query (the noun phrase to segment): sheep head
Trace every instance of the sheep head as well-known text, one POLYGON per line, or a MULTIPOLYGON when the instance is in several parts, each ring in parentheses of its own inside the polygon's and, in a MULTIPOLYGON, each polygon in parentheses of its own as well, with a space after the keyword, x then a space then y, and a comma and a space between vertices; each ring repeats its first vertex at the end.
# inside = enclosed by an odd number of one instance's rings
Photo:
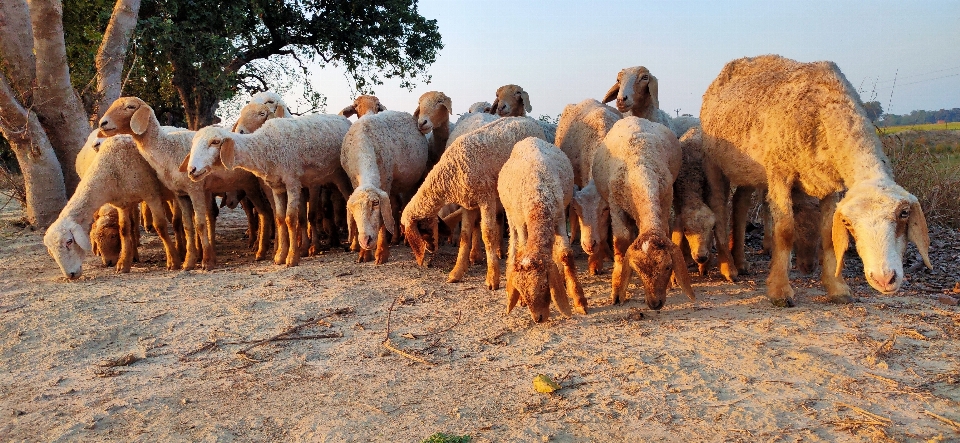
POLYGON ((110 207, 107 209, 100 208, 95 215, 90 235, 93 252, 101 257, 103 264, 108 267, 114 266, 119 260, 121 249, 121 245, 119 219, 119 214, 116 208, 110 207))
POLYGON ((180 166, 179 171, 188 173, 191 180, 198 181, 203 179, 217 167, 230 169, 234 168, 234 142, 232 134, 223 128, 208 126, 196 132, 192 141, 191 150, 180 166))
POLYGON ((664 306, 666 298, 666 291, 670 282, 671 273, 675 275, 678 282, 684 291, 689 297, 694 298, 687 269, 680 249, 668 239, 655 233, 648 232, 640 235, 628 248, 625 255, 626 260, 632 268, 639 276, 645 291, 645 300, 648 307, 655 310, 659 310, 664 306))
POLYGON ((685 205, 681 210, 679 214, 679 221, 682 232, 689 245, 692 257, 698 264, 702 266, 708 263, 711 250, 714 226, 716 222, 716 218, 714 212, 705 204, 701 201, 697 201, 695 205, 685 205))
POLYGON ((65 277, 72 279, 78 278, 82 272, 82 263, 86 252, 92 250, 89 236, 85 229, 72 219, 64 218, 59 218, 48 228, 43 240, 50 254, 56 261, 65 277))
POLYGON ((368 250, 375 248, 381 225, 392 235, 396 235, 395 223, 389 196, 386 192, 371 186, 361 186, 354 190, 347 202, 347 212, 357 230, 357 239, 361 249, 368 250))
POLYGON ((248 134, 252 133, 258 129, 268 120, 277 116, 272 113, 269 106, 265 104, 248 103, 240 110, 240 116, 231 131, 243 134, 248 134))
POLYGON ((606 231, 610 224, 608 203, 600 195, 593 180, 590 180, 585 188, 575 191, 571 203, 580 225, 580 245, 587 254, 592 255, 598 252, 606 237, 606 231))
POLYGON ((833 217, 832 236, 837 262, 836 275, 841 276, 844 252, 848 247, 850 234, 855 238, 857 251, 863 261, 865 277, 870 285, 884 294, 895 293, 899 288, 904 278, 902 259, 908 241, 915 243, 925 265, 932 270, 928 254, 930 242, 925 218, 917 198, 889 179, 880 179, 859 182, 851 187, 843 199, 838 203, 833 217))
POLYGON ((528 94, 520 86, 511 84, 502 86, 496 91, 496 98, 491 107, 489 112, 503 117, 514 116, 525 116, 527 112, 531 112, 532 108, 528 94))
POLYGON ((156 119, 155 113, 149 105, 137 97, 121 97, 113 102, 99 122, 100 136, 105 137, 121 134, 142 135, 156 119))
POLYGON ((265 91, 254 94, 248 104, 262 104, 267 106, 271 115, 277 118, 284 118, 289 117, 286 105, 282 99, 277 93, 270 91, 265 91))
POLYGON ((431 132, 435 128, 447 127, 449 122, 449 118, 452 113, 452 100, 442 92, 436 91, 425 92, 420 98, 417 109, 413 113, 414 117, 417 121, 418 128, 423 135, 431 132))
POLYGON ((568 316, 571 314, 562 278, 556 265, 548 255, 526 254, 518 250, 517 258, 514 262, 512 272, 508 278, 506 291, 508 295, 507 313, 510 313, 519 300, 527 306, 534 321, 538 323, 548 321, 550 314, 550 307, 551 295, 561 312, 568 316))
POLYGON ((372 95, 360 95, 354 101, 354 103, 341 110, 339 114, 345 117, 349 117, 356 114, 359 118, 369 114, 375 114, 386 110, 377 97, 372 95))
POLYGON ((467 113, 491 113, 492 106, 489 102, 481 101, 482 102, 477 102, 471 105, 468 109, 467 113))
POLYGON ((424 219, 416 220, 406 216, 401 217, 401 228, 419 266, 423 266, 426 252, 434 253, 438 248, 439 237, 438 226, 439 218, 435 216, 424 219))
POLYGON ((657 79, 643 65, 622 69, 618 74, 616 83, 612 86, 601 101, 607 103, 615 99, 617 109, 623 113, 630 111, 633 116, 648 118, 652 112, 659 108, 657 79))

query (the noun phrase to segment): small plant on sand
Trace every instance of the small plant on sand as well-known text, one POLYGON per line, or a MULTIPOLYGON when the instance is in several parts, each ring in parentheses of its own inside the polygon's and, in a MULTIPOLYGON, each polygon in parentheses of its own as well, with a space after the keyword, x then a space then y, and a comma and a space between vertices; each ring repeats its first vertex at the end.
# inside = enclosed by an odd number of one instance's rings
POLYGON ((468 443, 472 440, 470 435, 460 435, 440 433, 433 434, 421 443, 468 443))

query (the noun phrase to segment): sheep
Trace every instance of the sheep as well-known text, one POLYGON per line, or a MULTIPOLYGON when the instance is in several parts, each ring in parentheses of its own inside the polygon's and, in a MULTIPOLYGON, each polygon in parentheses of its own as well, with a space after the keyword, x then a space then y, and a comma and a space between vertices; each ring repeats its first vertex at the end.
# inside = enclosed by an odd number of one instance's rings
MULTIPOLYGON (((499 87, 496 93, 496 97, 488 112, 502 117, 513 116, 526 116, 532 109, 528 93, 517 85, 510 84, 499 87)), ((544 131, 546 139, 545 140, 553 144, 555 140, 555 136, 557 129, 557 125, 541 120, 536 120, 544 131)))
POLYGON ((451 128, 449 117, 452 113, 452 100, 442 92, 436 91, 430 91, 421 95, 416 109, 413 114, 418 126, 419 131, 423 134, 431 134, 429 141, 429 149, 428 166, 432 167, 439 159, 448 144, 451 128))
MULTIPOLYGON (((422 185, 402 213, 401 222, 402 229, 419 265, 423 265, 426 250, 435 251, 439 240, 437 229, 437 214, 445 203, 455 203, 467 209, 479 208, 481 230, 486 250, 487 270, 486 285, 491 291, 499 287, 499 261, 495 251, 499 251, 499 234, 496 228, 496 214, 498 202, 496 187, 497 176, 502 166, 506 162, 515 143, 530 136, 545 138, 542 129, 532 119, 521 117, 502 118, 458 138, 445 151, 437 165, 428 173, 422 185)), ((466 258, 465 249, 461 246, 455 266, 448 277, 448 282, 460 281, 469 265, 466 258)), ((464 215, 465 223, 472 224, 468 210, 464 215)), ((467 235, 461 234, 461 245, 467 235)))
POLYGON ((612 301, 615 305, 627 299, 626 289, 633 269, 637 272, 644 286, 646 303, 649 308, 659 311, 665 303, 666 291, 672 274, 688 297, 696 300, 681 251, 668 237, 670 209, 673 199, 673 184, 680 170, 682 155, 679 141, 666 126, 638 117, 625 117, 613 126, 596 152, 592 168, 593 178, 600 194, 609 205, 614 251, 614 263, 612 281, 612 301))
MULTIPOLYGON (((707 184, 703 166, 702 131, 698 125, 689 130, 679 139, 682 153, 682 165, 678 176, 674 184, 674 222, 672 226, 672 241, 682 248, 688 247, 691 258, 696 262, 701 276, 705 276, 708 270, 716 216, 705 201, 707 197, 707 184)), ((718 243, 718 247, 726 247, 727 243, 718 243)))
MULTIPOLYGON (((794 186, 791 192, 793 208, 795 228, 797 234, 794 238, 793 250, 796 268, 805 275, 810 275, 816 270, 819 259, 821 243, 820 228, 819 224, 821 217, 819 205, 819 200, 802 192, 798 187, 794 186)), ((768 207, 764 202, 760 210, 764 228, 762 243, 763 252, 768 254, 772 252, 773 238, 773 220, 768 207)), ((741 244, 733 243, 734 256, 738 247, 743 247, 741 239, 741 244)), ((732 237, 737 240, 737 234, 732 237)), ((739 238, 743 238, 742 234, 739 238)))
POLYGON ((400 195, 415 190, 427 167, 428 155, 427 139, 422 135, 426 115, 419 121, 407 112, 385 111, 359 119, 349 128, 343 140, 340 161, 354 188, 347 202, 347 214, 351 237, 357 239, 361 249, 357 262, 369 261, 374 238, 378 238, 375 256, 377 265, 387 261, 389 254, 388 231, 391 236, 397 236, 394 208, 400 210, 400 195))
MULTIPOLYGON (((185 174, 178 170, 187 160, 194 131, 168 131, 161 127, 152 108, 138 97, 120 97, 110 106, 100 121, 100 132, 105 135, 130 134, 144 159, 154 168, 161 183, 176 194, 183 214, 186 233, 186 258, 183 263, 184 270, 193 269, 196 265, 200 251, 196 244, 198 236, 202 247, 202 268, 210 270, 216 266, 216 257, 214 245, 215 235, 215 218, 212 204, 212 194, 242 189, 259 210, 261 227, 266 223, 265 214, 266 201, 254 176, 246 172, 222 172, 215 174, 203 182, 194 182, 185 174)), ((266 244, 260 243, 255 259, 263 259, 266 253, 266 244)))
MULTIPOLYGON (((108 203, 119 208, 134 206, 142 200, 152 209, 153 223, 165 249, 167 270, 180 268, 181 262, 174 245, 167 234, 163 198, 169 191, 164 188, 153 169, 140 154, 134 142, 128 137, 112 137, 102 141, 98 152, 70 200, 61 212, 58 218, 48 229, 44 237, 44 244, 59 266, 65 277, 75 279, 81 275, 84 254, 93 249, 89 235, 89 231, 94 212, 99 208, 108 203)), ((136 229, 136 220, 125 216, 126 211, 120 211, 118 225, 123 239, 121 252, 116 264, 117 273, 129 272, 135 249, 130 230, 136 229)))
POLYGON ((601 199, 593 182, 591 170, 595 151, 609 130, 623 116, 618 111, 590 98, 576 104, 567 105, 561 115, 557 130, 557 146, 567 155, 573 166, 576 188, 571 205, 571 226, 575 237, 579 235, 582 249, 589 255, 588 270, 590 274, 595 275, 602 271, 603 258, 610 255, 607 240, 609 221, 609 212, 605 202, 601 199))
POLYGON ((662 124, 672 131, 677 137, 683 134, 675 130, 670 116, 659 108, 658 89, 658 81, 645 66, 636 66, 622 69, 618 74, 616 83, 610 88, 603 98, 602 103, 608 103, 616 98, 616 108, 626 116, 635 116, 662 124))
POLYGON ((490 113, 492 106, 489 102, 482 101, 480 102, 476 102, 469 107, 467 111, 468 114, 473 113, 490 113))
POLYGON ((346 117, 357 115, 358 118, 371 114, 375 114, 386 110, 385 106, 382 105, 377 97, 372 95, 360 95, 355 99, 353 104, 349 105, 340 111, 339 115, 346 117))
POLYGON ((181 171, 187 171, 191 180, 200 181, 220 169, 249 171, 267 183, 273 191, 277 238, 277 247, 273 262, 291 267, 299 264, 301 255, 300 244, 300 208, 302 187, 334 183, 346 198, 351 192, 349 181, 340 165, 341 144, 351 122, 342 116, 320 114, 290 118, 272 119, 265 122, 262 127, 252 134, 237 134, 218 127, 204 127, 193 136, 190 154, 181 166, 181 171))
POLYGON ((498 194, 506 212, 510 232, 507 265, 506 292, 508 297, 507 314, 522 299, 536 322, 548 321, 551 296, 560 311, 567 316, 571 315, 568 297, 573 300, 578 312, 586 315, 587 301, 576 275, 576 268, 567 236, 565 211, 572 198, 573 188, 573 169, 567 156, 555 146, 535 137, 529 137, 516 143, 508 159, 499 173, 497 183, 498 194), (559 267, 563 269, 564 278, 560 277, 559 267))
MULTIPOLYGON (((805 193, 820 200, 822 244, 822 281, 830 301, 844 303, 852 301, 851 291, 842 278, 843 254, 847 248, 850 233, 856 238, 856 248, 863 261, 865 277, 871 286, 885 294, 896 293, 903 281, 902 255, 909 240, 915 243, 927 267, 932 268, 928 255, 929 241, 925 218, 917 199, 894 182, 890 162, 883 153, 881 143, 855 91, 836 65, 831 62, 800 63, 774 54, 730 61, 705 92, 701 114, 707 177, 710 183, 710 204, 717 216, 715 239, 724 238, 728 231, 726 201, 730 185, 766 187, 774 228, 774 242, 767 291, 769 299, 775 306, 792 306, 796 303, 788 274, 794 231, 792 188, 797 185, 805 193), (846 194, 837 204, 834 195, 845 190, 846 194)), ((722 274, 732 280, 738 275, 730 256, 718 247, 722 274)))

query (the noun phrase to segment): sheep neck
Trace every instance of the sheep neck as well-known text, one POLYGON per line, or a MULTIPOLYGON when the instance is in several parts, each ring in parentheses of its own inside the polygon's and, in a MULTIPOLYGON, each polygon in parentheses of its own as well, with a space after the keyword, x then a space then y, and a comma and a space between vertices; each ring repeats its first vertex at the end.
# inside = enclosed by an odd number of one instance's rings
POLYGON ((448 121, 444 121, 437 127, 433 127, 432 148, 431 146, 433 152, 443 152, 449 139, 450 133, 449 125, 448 121))
POLYGON ((62 211, 61 218, 65 215, 76 222, 88 232, 93 219, 94 212, 113 198, 112 187, 102 185, 89 178, 96 172, 91 169, 88 173, 88 179, 82 181, 75 192, 62 211))
POLYGON ((627 175, 627 180, 631 185, 627 187, 629 202, 632 208, 628 211, 636 223, 640 233, 651 232, 663 235, 669 230, 663 223, 663 217, 660 204, 660 196, 663 191, 658 184, 657 175, 647 167, 640 165, 638 170, 631 170, 627 175))
POLYGON ((382 185, 379 165, 378 160, 379 154, 369 145, 363 145, 355 157, 357 165, 357 177, 350 177, 355 184, 355 188, 370 187, 380 189, 382 185))
POLYGON ((546 208, 541 205, 535 205, 525 216, 525 227, 527 231, 527 239, 525 249, 526 254, 542 253, 550 257, 553 245, 555 232, 555 228, 551 220, 551 217, 546 208))
POLYGON ((178 141, 174 140, 167 134, 162 133, 160 125, 155 115, 151 114, 151 120, 146 129, 142 134, 131 133, 138 150, 146 161, 157 173, 158 178, 171 190, 179 190, 183 188, 176 179, 179 173, 178 166, 189 153, 189 149, 182 149, 182 144, 178 141))

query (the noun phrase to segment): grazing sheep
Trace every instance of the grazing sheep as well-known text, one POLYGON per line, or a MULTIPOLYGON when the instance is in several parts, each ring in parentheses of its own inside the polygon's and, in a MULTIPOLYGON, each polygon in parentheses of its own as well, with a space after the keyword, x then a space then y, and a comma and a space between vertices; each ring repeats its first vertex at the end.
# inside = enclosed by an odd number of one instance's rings
POLYGON ((627 116, 613 126, 596 152, 592 172, 598 191, 609 205, 614 249, 614 263, 612 281, 612 302, 616 304, 627 299, 627 288, 633 269, 638 273, 645 289, 647 306, 657 311, 665 304, 666 292, 672 274, 688 297, 695 299, 683 256, 678 246, 671 242, 668 234, 670 227, 670 209, 673 199, 673 184, 680 170, 682 155, 679 141, 667 127, 641 118, 627 116))
MULTIPOLYGON (((496 97, 488 112, 502 117, 515 116, 525 116, 532 111, 532 106, 527 92, 517 85, 510 84, 499 87, 496 93, 496 97)), ((553 144, 555 140, 555 136, 557 129, 557 125, 540 120, 536 120, 544 131, 545 135, 545 140, 553 144)))
POLYGON ((595 151, 611 128, 623 116, 619 112, 590 98, 574 105, 567 105, 561 115, 557 130, 557 146, 567 155, 573 166, 575 183, 578 187, 574 194, 572 203, 571 224, 575 239, 579 234, 581 247, 589 255, 588 270, 590 274, 595 275, 601 272, 604 258, 611 256, 608 245, 609 211, 605 201, 599 195, 596 187, 592 180, 592 165, 595 151))
POLYGON ((202 128, 193 138, 189 157, 181 166, 193 181, 201 181, 218 169, 249 171, 267 183, 273 191, 277 238, 277 247, 273 262, 291 267, 299 264, 301 253, 300 207, 303 187, 334 183, 345 197, 351 194, 349 181, 340 164, 341 145, 350 123, 345 117, 333 115, 310 115, 294 118, 281 118, 268 120, 253 134, 232 133, 223 128, 211 127, 202 128))
MULTIPOLYGON (((882 145, 855 91, 833 62, 801 63, 774 55, 734 60, 727 64, 705 93, 701 113, 704 149, 711 195, 710 204, 717 216, 716 239, 725 238, 728 231, 726 201, 730 185, 766 187, 774 229, 774 243, 767 291, 769 299, 777 306, 794 306, 794 291, 789 282, 788 271, 795 230, 791 192, 795 185, 807 194, 820 199, 822 244, 822 281, 830 300, 838 302, 852 301, 850 289, 841 277, 842 258, 851 234, 855 235, 857 250, 863 261, 866 280, 877 290, 887 294, 897 292, 903 280, 902 256, 908 240, 916 244, 926 266, 933 268, 928 258, 929 240, 924 215, 916 198, 894 182, 889 160, 882 152, 882 145), (835 205, 833 195, 845 190, 845 196, 835 205)), ((737 275, 730 256, 720 247, 721 272, 731 280, 737 275)))
MULTIPOLYGON (((481 231, 486 249, 487 271, 486 285, 490 289, 497 289, 499 285, 499 260, 497 254, 500 243, 496 220, 498 201, 496 186, 497 176, 516 142, 531 136, 544 137, 542 129, 534 120, 523 117, 502 118, 458 138, 449 146, 404 210, 401 219, 401 226, 419 265, 423 265, 425 252, 429 250, 435 251, 439 240, 437 214, 446 203, 455 203, 467 209, 479 208, 481 231)), ((469 265, 462 246, 456 264, 448 277, 449 282, 460 281, 469 265)), ((465 223, 473 224, 468 211, 464 213, 465 223)), ((468 236, 461 234, 461 245, 468 236)))
POLYGON ((399 212, 401 205, 400 195, 414 191, 422 178, 427 166, 428 154, 427 140, 422 134, 424 124, 408 113, 395 111, 384 111, 360 119, 350 127, 345 136, 340 154, 340 161, 354 188, 347 202, 347 214, 350 236, 358 241, 361 249, 357 262, 369 261, 376 237, 376 264, 385 263, 389 255, 388 231, 391 236, 397 236, 395 211, 399 212))
MULTIPOLYGON (((100 121, 100 132, 105 135, 130 134, 143 158, 154 168, 161 183, 176 194, 183 214, 186 233, 186 258, 183 263, 184 270, 194 269, 200 252, 195 240, 199 238, 202 248, 202 268, 210 270, 216 266, 215 241, 215 205, 211 205, 213 193, 220 193, 242 189, 258 209, 261 227, 266 223, 265 214, 267 203, 254 176, 244 171, 220 171, 202 182, 196 182, 178 169, 187 162, 194 131, 168 131, 161 127, 152 108, 138 97, 120 97, 110 106, 100 121)), ((262 259, 266 253, 266 245, 261 242, 256 255, 256 259, 262 259)))
POLYGON ((439 159, 448 144, 451 130, 449 117, 452 113, 452 100, 442 92, 436 91, 429 91, 420 96, 417 109, 413 112, 419 131, 423 134, 431 134, 429 141, 429 148, 428 167, 432 167, 439 159))
POLYGON ((506 291, 508 296, 507 313, 521 300, 528 307, 535 323, 548 320, 551 296, 560 311, 568 317, 571 313, 567 297, 572 298, 579 313, 586 314, 587 302, 577 277, 573 254, 567 237, 565 211, 572 198, 573 186, 573 170, 569 159, 555 146, 535 137, 529 137, 517 143, 499 174, 497 187, 500 199, 506 212, 510 232, 507 265, 506 291), (565 277, 559 276, 561 267, 565 277))
POLYGON ((601 102, 607 103, 616 99, 616 108, 626 116, 633 116, 642 118, 662 124, 679 136, 684 133, 677 133, 673 126, 671 117, 659 108, 658 89, 658 81, 645 66, 636 66, 622 69, 618 74, 616 83, 608 91, 601 102))
MULTIPOLYGON (((101 142, 99 150, 73 195, 56 220, 48 229, 44 237, 44 244, 67 278, 78 278, 82 272, 82 264, 85 253, 93 249, 90 239, 89 232, 94 212, 108 203, 119 208, 134 206, 144 200, 152 210, 154 227, 165 249, 167 269, 179 269, 181 261, 167 233, 163 197, 170 194, 158 179, 156 172, 143 158, 132 140, 128 137, 111 137, 101 142)), ((131 230, 136 229, 136 220, 125 216, 126 211, 120 210, 118 223, 121 237, 121 251, 116 263, 117 273, 129 272, 136 249, 131 230)))
MULTIPOLYGON (((705 277, 709 264, 716 216, 705 201, 707 197, 707 184, 703 166, 702 133, 700 127, 692 127, 680 139, 682 155, 682 165, 674 186, 674 200, 673 204, 675 217, 672 232, 672 241, 683 249, 686 245, 693 260, 697 263, 700 275, 705 277)), ((726 242, 718 245, 718 247, 726 246, 726 242)))
POLYGON ((346 117, 357 115, 358 118, 371 114, 375 114, 386 110, 377 97, 372 95, 360 95, 355 99, 353 104, 349 105, 340 111, 339 115, 346 117))

